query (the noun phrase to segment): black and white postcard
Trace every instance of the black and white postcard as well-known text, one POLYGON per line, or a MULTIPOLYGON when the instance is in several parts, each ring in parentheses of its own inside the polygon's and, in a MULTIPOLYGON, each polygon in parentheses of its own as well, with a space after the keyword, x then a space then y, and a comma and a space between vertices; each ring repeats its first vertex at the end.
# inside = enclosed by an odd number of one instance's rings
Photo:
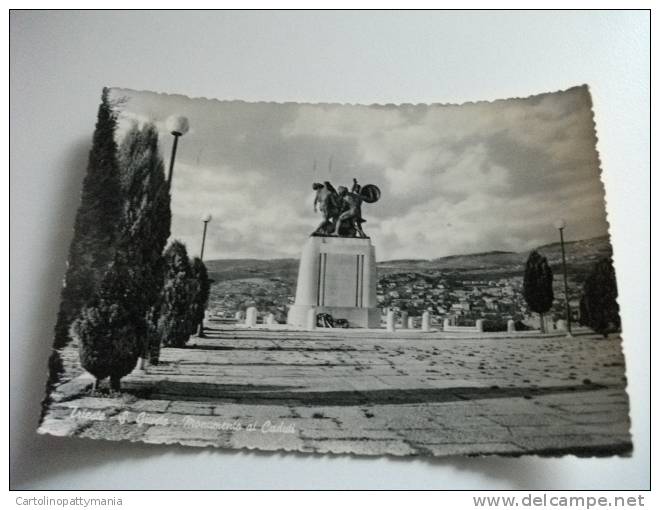
POLYGON ((39 432, 59 436, 238 449, 383 456, 522 455, 630 456, 632 448, 619 308, 591 99, 587 85, 531 97, 452 105, 435 104, 365 105, 226 101, 111 88, 102 91, 66 272, 39 432))

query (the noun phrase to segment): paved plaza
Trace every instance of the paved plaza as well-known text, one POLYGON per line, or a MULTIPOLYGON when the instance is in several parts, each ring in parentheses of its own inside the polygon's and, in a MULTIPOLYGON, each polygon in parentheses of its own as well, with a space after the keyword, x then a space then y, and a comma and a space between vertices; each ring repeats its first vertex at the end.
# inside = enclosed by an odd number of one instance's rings
POLYGON ((631 450, 624 362, 620 340, 584 333, 570 339, 562 335, 536 335, 528 333, 467 335, 400 330, 390 334, 382 330, 270 331, 212 324, 205 339, 192 338, 185 349, 163 348, 160 363, 122 379, 124 393, 117 397, 90 395, 91 377, 76 370, 77 351, 71 346, 63 352, 68 381, 58 387, 39 432, 65 436, 266 450, 339 453, 436 456, 474 454, 506 454, 581 455, 628 454, 631 450))

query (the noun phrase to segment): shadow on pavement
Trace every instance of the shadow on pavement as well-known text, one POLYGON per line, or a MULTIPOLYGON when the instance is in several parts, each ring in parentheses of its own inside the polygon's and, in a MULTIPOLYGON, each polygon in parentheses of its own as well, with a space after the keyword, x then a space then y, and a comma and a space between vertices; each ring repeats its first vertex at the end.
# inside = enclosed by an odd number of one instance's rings
POLYGON ((297 386, 255 385, 234 385, 169 381, 157 381, 153 383, 144 383, 136 382, 125 385, 125 389, 141 398, 168 400, 191 400, 250 405, 293 405, 326 406, 391 405, 439 403, 504 398, 531 398, 538 396, 600 390, 608 387, 603 385, 591 384, 563 386, 502 388, 498 387, 481 388, 469 387, 436 388, 335 391, 296 391, 297 386))

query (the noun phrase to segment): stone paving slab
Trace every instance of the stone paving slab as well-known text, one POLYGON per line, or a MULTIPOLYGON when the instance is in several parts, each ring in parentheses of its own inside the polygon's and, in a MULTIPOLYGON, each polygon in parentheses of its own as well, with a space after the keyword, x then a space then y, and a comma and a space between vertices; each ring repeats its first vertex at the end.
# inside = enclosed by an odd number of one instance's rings
POLYGON ((310 451, 318 453, 348 454, 363 455, 381 455, 385 452, 390 455, 399 456, 409 456, 421 453, 403 440, 385 440, 364 438, 360 440, 353 438, 342 440, 334 439, 314 440, 306 443, 310 451))
POLYGON ((278 332, 231 327, 210 329, 206 339, 193 338, 186 349, 163 348, 160 364, 124 378, 122 396, 112 398, 89 394, 89 378, 76 367, 73 348, 65 349, 68 372, 38 431, 56 435, 233 448, 367 455, 412 455, 427 456, 537 453, 547 455, 571 453, 578 455, 629 454, 631 447, 623 355, 619 338, 603 339, 595 335, 581 335, 571 339, 555 335, 503 335, 471 337, 413 332, 396 336, 379 331, 361 332, 278 332))
POLYGON ((429 444, 424 446, 432 456, 453 456, 476 455, 475 452, 479 455, 492 455, 496 454, 517 455, 526 453, 526 450, 520 446, 512 443, 505 442, 501 443, 483 443, 461 444, 429 444))
POLYGON ((251 432, 247 431, 239 431, 232 435, 229 443, 229 447, 234 448, 245 448, 272 451, 282 450, 287 451, 307 451, 312 452, 315 450, 310 446, 306 446, 306 441, 296 435, 288 434, 263 434, 258 431, 251 432))

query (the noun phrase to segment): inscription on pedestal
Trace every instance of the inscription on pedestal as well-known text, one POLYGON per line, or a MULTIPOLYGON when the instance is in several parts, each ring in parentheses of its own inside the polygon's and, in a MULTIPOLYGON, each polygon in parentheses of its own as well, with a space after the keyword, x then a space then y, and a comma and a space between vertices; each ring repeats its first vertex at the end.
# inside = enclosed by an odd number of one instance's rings
POLYGON ((364 299, 363 294, 365 285, 364 278, 364 254, 355 255, 330 253, 319 253, 318 293, 317 306, 353 306, 359 308, 363 307, 364 299))
POLYGON ((299 270, 295 304, 290 307, 287 323, 302 327, 306 324, 307 311, 313 307, 317 313, 326 313, 337 319, 346 319, 351 327, 378 327, 380 322, 380 313, 376 305, 376 292, 375 251, 368 238, 316 237, 309 238, 303 250, 299 270))

